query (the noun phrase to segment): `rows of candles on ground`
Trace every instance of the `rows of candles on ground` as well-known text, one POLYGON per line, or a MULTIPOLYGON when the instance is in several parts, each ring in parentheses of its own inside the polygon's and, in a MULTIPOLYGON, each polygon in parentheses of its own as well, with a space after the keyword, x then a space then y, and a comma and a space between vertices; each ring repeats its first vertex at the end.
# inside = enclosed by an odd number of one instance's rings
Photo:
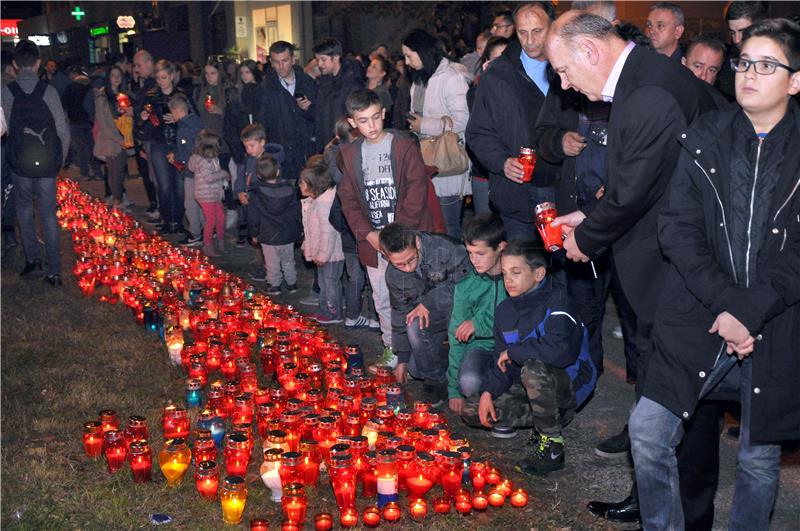
MULTIPOLYGON (((357 346, 341 347, 327 332, 289 307, 278 305, 237 278, 213 266, 197 250, 176 248, 161 238, 143 231, 134 220, 82 192, 74 181, 60 179, 58 189, 60 226, 70 231, 77 258, 73 271, 84 294, 130 307, 139 322, 164 340, 170 360, 186 372, 184 406, 171 403, 164 408, 160 425, 166 443, 155 458, 168 486, 179 486, 193 464, 197 493, 207 500, 220 500, 224 522, 237 524, 242 518, 247 496, 246 472, 259 445, 264 459, 258 471, 274 502, 280 502, 286 527, 305 525, 307 504, 306 489, 318 488, 320 473, 327 475, 335 496, 341 526, 370 525, 399 520, 404 511, 398 493, 407 492, 407 513, 413 519, 424 519, 429 512, 427 497, 433 486, 441 486, 442 495, 431 499, 432 513, 484 511, 489 505, 525 507, 529 496, 486 461, 474 459, 467 440, 452 434, 442 413, 419 401, 408 409, 402 389, 393 381, 391 368, 381 367, 373 378, 363 371, 363 356, 357 346), (358 513, 355 503, 360 486, 361 497, 373 503, 358 513)), ((146 418, 133 415, 123 427, 115 411, 102 410, 99 419, 84 423, 83 443, 86 455, 105 458, 109 472, 114 474, 128 463, 134 482, 152 482, 153 458, 146 418)), ((313 519, 316 529, 330 529, 334 516, 324 512, 313 519)), ((257 518, 252 526, 264 525, 257 518)))

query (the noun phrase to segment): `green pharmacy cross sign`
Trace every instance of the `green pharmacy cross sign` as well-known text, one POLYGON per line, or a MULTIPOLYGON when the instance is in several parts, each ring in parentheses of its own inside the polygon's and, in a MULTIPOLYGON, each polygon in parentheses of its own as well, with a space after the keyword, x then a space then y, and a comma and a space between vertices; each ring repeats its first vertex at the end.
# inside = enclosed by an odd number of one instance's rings
POLYGON ((70 14, 76 18, 76 20, 80 21, 82 17, 86 15, 86 13, 79 7, 81 6, 76 6, 70 14))

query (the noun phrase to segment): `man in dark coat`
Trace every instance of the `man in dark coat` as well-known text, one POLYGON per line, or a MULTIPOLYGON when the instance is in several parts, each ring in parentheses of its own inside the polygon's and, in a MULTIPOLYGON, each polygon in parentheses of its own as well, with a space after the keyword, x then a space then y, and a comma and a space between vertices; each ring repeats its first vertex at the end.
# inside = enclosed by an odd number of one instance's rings
POLYGON ((544 41, 555 13, 548 1, 523 5, 517 9, 514 18, 518 36, 481 76, 466 132, 466 142, 479 161, 489 172, 491 202, 503 220, 509 239, 533 239, 537 231, 533 223, 535 206, 541 202, 553 200, 552 185, 557 168, 546 161, 538 160, 531 182, 522 182, 523 168, 517 159, 521 147, 535 147, 534 126, 545 98, 552 76, 544 51, 544 41), (529 70, 541 74, 534 79, 528 74, 529 70))
POLYGON ((738 107, 734 105, 701 118, 678 137, 682 150, 658 221, 660 246, 670 263, 653 330, 654 347, 642 396, 630 418, 630 433, 645 529, 670 529, 683 519, 676 478, 675 447, 681 442, 684 422, 692 418, 703 397, 722 388, 740 393, 742 410, 735 492, 730 517, 730 529, 767 529, 780 478, 780 442, 800 438, 800 399, 795 385, 800 368, 797 346, 800 342, 800 206, 800 111, 791 97, 800 92, 800 27, 782 18, 758 22, 745 33, 741 55, 734 68, 738 107))
POLYGON ((360 67, 354 61, 342 58, 343 52, 342 45, 335 39, 326 39, 317 44, 313 49, 321 74, 318 80, 317 100, 313 102, 312 106, 314 110, 315 126, 316 152, 321 154, 325 147, 334 137, 334 129, 336 120, 347 115, 345 101, 352 91, 364 87, 364 77, 360 67))
POLYGON ((282 168, 281 178, 296 180, 308 157, 314 154, 314 113, 310 108, 317 95, 317 88, 314 80, 294 64, 294 45, 284 41, 277 41, 270 46, 270 60, 272 68, 267 74, 260 92, 259 117, 257 121, 264 125, 269 142, 280 144, 285 150, 286 158, 282 168))
MULTIPOLYGON (((661 284, 668 267, 657 245, 657 214, 663 202, 663 195, 677 160, 679 147, 675 139, 680 131, 703 111, 714 106, 699 81, 678 63, 620 38, 607 20, 592 14, 572 11, 561 16, 551 29, 547 44, 548 57, 564 88, 570 87, 586 95, 589 100, 614 102, 609 117, 604 196, 584 211, 576 211, 557 218, 555 223, 564 227, 566 257, 576 261, 587 261, 612 248, 623 290, 637 316, 637 348, 639 356, 637 379, 637 392, 645 376, 654 314, 659 302, 661 284)), ((629 517, 638 512, 634 489, 631 496, 623 502, 629 517)), ((604 509, 618 509, 606 503, 604 509)))

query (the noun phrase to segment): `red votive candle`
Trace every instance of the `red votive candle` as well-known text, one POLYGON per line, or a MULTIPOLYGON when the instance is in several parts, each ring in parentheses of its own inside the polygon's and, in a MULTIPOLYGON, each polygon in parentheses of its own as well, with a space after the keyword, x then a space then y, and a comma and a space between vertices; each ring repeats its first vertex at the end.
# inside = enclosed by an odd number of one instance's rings
POLYGON ((100 457, 103 452, 103 431, 101 422, 97 421, 89 421, 83 424, 83 442, 85 454, 90 457, 100 457))
POLYGON ((362 514, 362 519, 365 526, 370 528, 374 528, 378 526, 381 520, 381 516, 378 507, 373 505, 365 508, 362 514))

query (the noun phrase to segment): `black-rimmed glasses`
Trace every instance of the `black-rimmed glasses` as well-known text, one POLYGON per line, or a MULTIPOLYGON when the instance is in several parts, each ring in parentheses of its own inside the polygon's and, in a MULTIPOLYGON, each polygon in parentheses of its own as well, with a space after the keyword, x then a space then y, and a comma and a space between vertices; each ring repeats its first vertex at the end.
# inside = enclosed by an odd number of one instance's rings
POLYGON ((785 69, 792 73, 798 72, 798 70, 777 62, 765 60, 752 60, 741 58, 731 59, 731 67, 735 72, 740 73, 747 72, 752 64, 756 73, 760 75, 769 75, 774 74, 777 68, 780 67, 785 69))

